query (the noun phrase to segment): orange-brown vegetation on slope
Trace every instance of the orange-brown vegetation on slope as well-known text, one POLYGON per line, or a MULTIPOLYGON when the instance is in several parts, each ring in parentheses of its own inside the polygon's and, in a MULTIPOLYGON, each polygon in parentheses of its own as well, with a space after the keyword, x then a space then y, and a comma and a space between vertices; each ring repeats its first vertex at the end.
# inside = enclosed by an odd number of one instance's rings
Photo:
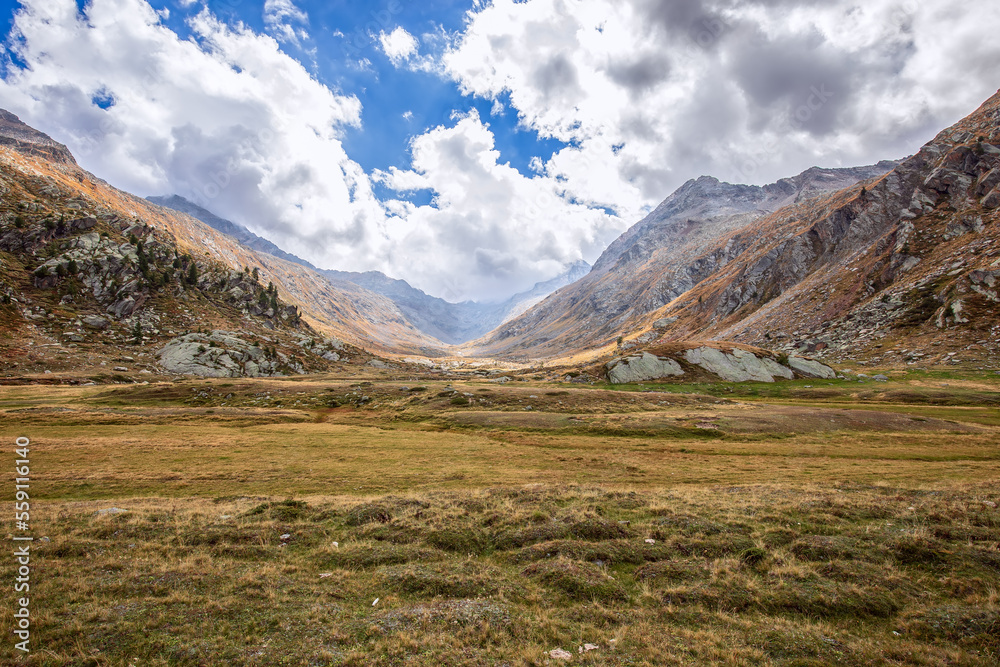
MULTIPOLYGON (((656 340, 717 338, 791 350, 819 338, 829 354, 848 356, 871 352, 883 337, 903 349, 907 337, 938 348, 935 353, 970 351, 981 361, 997 360, 1000 317, 999 303, 981 283, 1000 271, 997 217, 1000 195, 1000 93, 970 117, 943 132, 918 153, 884 176, 829 194, 811 198, 725 231, 695 250, 688 246, 669 274, 657 273, 663 261, 630 267, 631 275, 595 272, 481 342, 480 349, 511 355, 542 356, 605 349, 618 333, 643 344, 656 340), (648 292, 650 284, 668 292, 672 284, 692 285, 662 307, 641 312, 622 310, 623 316, 598 321, 593 313, 624 279, 648 292), (669 326, 653 328, 654 321, 677 317, 669 326)), ((657 248, 650 257, 678 252, 685 239, 678 237, 678 246, 657 248)))
POLYGON ((11 182, 23 179, 24 191, 5 194, 4 199, 21 197, 35 208, 52 211, 70 204, 76 211, 111 214, 143 222, 165 232, 176 240, 178 248, 198 259, 219 262, 236 270, 246 267, 257 268, 264 282, 273 282, 282 298, 300 306, 304 319, 319 330, 363 347, 381 351, 437 355, 443 345, 414 328, 389 299, 346 282, 334 284, 308 268, 262 253, 255 252, 188 215, 157 206, 140 198, 116 189, 73 164, 53 162, 42 155, 28 154, 0 145, 0 168, 9 174, 11 182))

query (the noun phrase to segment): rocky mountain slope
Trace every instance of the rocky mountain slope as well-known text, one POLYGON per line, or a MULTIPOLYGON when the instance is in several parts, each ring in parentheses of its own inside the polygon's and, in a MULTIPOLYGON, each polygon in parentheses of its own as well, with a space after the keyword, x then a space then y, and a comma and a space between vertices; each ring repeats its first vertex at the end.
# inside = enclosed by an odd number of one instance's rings
POLYGON ((628 331, 630 324, 679 297, 698 283, 697 258, 720 241, 773 212, 824 193, 840 190, 857 182, 882 175, 894 167, 896 162, 883 162, 873 166, 850 169, 811 169, 797 176, 762 187, 724 183, 708 176, 689 181, 608 247, 587 276, 542 302, 536 307, 470 346, 478 353, 542 356, 558 355, 561 351, 600 346, 628 331))
MULTIPOLYGON (((389 298, 399 309, 413 326, 429 336, 448 344, 460 344, 480 337, 525 311, 556 290, 581 278, 591 269, 588 263, 580 261, 572 265, 562 274, 550 280, 538 283, 530 290, 517 294, 502 302, 496 303, 461 302, 455 303, 431 296, 402 280, 391 278, 378 271, 352 272, 324 269, 317 271, 337 283, 346 282, 389 298)), ((311 263, 285 251, 273 243, 256 235, 245 227, 224 219, 178 195, 161 197, 148 197, 149 201, 190 215, 256 251, 266 253, 316 270, 311 263)))
POLYGON ((321 370, 346 359, 364 362, 372 356, 359 348, 438 354, 442 344, 414 329, 390 300, 349 283, 335 284, 309 269, 268 254, 256 252, 187 215, 177 213, 115 189, 80 168, 64 147, 5 113, 0 121, 0 304, 4 334, 0 352, 0 368, 22 373, 35 367, 54 370, 105 365, 115 356, 146 360, 144 370, 171 370, 154 357, 173 339, 201 332, 206 338, 180 358, 181 367, 235 364, 241 374, 266 374, 321 370))
POLYGON ((335 279, 348 281, 390 298, 418 329, 446 343, 458 345, 480 337, 527 310, 558 289, 572 283, 588 273, 591 265, 581 261, 572 265, 562 274, 548 281, 538 283, 530 290, 517 294, 500 303, 482 303, 470 301, 455 303, 431 296, 411 286, 407 282, 390 278, 379 272, 367 272, 363 273, 322 270, 322 274, 335 279))
POLYGON ((255 251, 265 253, 313 269, 317 269, 312 264, 291 253, 286 252, 272 242, 255 234, 245 227, 220 217, 208 210, 178 195, 169 196, 151 196, 146 199, 159 206, 181 212, 203 222, 215 230, 234 238, 243 245, 255 251))
POLYGON ((471 346, 472 353, 538 357, 566 355, 586 349, 610 352, 619 335, 625 350, 666 341, 726 340, 846 362, 906 365, 961 363, 996 369, 1000 352, 1000 234, 997 223, 1000 194, 1000 92, 969 117, 940 134, 911 158, 859 170, 810 170, 796 178, 759 189, 721 184, 707 177, 687 183, 649 216, 615 242, 587 276, 471 346))

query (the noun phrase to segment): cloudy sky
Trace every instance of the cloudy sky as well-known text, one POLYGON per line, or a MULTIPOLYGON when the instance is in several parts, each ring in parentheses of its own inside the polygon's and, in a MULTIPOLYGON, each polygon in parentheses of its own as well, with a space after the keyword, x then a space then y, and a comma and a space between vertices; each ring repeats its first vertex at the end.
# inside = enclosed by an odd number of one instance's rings
POLYGON ((938 131, 972 111, 1000 87, 1000 5, 992 1, 957 5, 949 0, 399 0, 29 0, 19 3, 0 0, 0 14, 8 20, 0 71, 0 105, 70 146, 83 166, 117 186, 141 195, 178 193, 325 268, 380 270, 448 300, 500 299, 558 274, 577 259, 593 262, 607 244, 685 181, 706 173, 732 182, 765 183, 816 166, 853 166, 911 154, 938 131))

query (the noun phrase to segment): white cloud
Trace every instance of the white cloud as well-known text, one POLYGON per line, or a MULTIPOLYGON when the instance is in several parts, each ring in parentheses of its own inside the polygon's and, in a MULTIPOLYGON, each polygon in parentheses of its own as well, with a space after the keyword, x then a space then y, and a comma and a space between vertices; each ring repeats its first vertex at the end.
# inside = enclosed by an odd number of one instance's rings
POLYGON ((379 41, 384 52, 393 64, 397 66, 408 60, 417 53, 419 45, 417 39, 402 27, 397 27, 390 33, 380 32, 379 37, 379 41))
MULTIPOLYGON (((268 0, 270 36, 222 23, 206 9, 190 20, 193 39, 179 39, 144 0, 91 0, 80 18, 75 0, 25 0, 16 16, 14 48, 25 69, 10 62, 0 86, 2 105, 70 146, 84 166, 122 188, 146 194, 177 192, 252 229, 319 266, 351 270, 380 270, 448 299, 501 298, 560 272, 566 264, 581 258, 592 261, 615 236, 687 179, 705 173, 733 181, 767 182, 811 166, 866 163, 902 155, 976 107, 994 91, 1000 16, 984 2, 956 11, 945 0, 796 3, 786 0, 588 0, 496 0, 478 3, 461 33, 421 35, 421 42, 401 28, 377 37, 390 60, 409 69, 446 71, 465 92, 494 101, 497 112, 509 105, 524 127, 569 144, 553 155, 531 159, 527 175, 517 172, 497 151, 492 128, 472 111, 412 139, 412 163, 373 175, 391 189, 431 192, 433 202, 419 207, 401 197, 381 202, 374 196, 370 176, 343 150, 342 133, 361 124, 361 105, 356 97, 333 91, 280 49, 278 40, 302 39, 309 17, 288 0, 268 0), (808 109, 814 87, 828 98, 808 109), (804 107, 808 116, 802 124, 789 122, 804 107), (445 54, 437 64, 418 52, 445 54), (91 101, 114 101, 106 111, 91 101)), ((353 66, 375 69, 365 60, 353 66)))
POLYGON ((309 20, 307 13, 296 6, 292 0, 265 0, 264 9, 264 22, 268 29, 278 40, 298 44, 310 37, 303 27, 296 28, 294 24, 307 25, 309 20))
POLYGON ((764 183, 816 165, 845 166, 902 156, 933 136, 934 132, 968 113, 995 91, 1000 45, 992 37, 1000 27, 1000 11, 984 2, 957 12, 948 0, 875 0, 859 5, 851 0, 815 2, 712 0, 594 0, 586 3, 563 0, 495 0, 470 13, 468 22, 442 64, 464 92, 493 100, 507 94, 524 127, 573 144, 548 160, 545 173, 565 179, 565 187, 577 200, 610 206, 622 216, 635 218, 688 179, 706 173, 731 181, 764 183))
POLYGON ((500 299, 563 271, 566 265, 585 257, 592 259, 626 227, 623 220, 567 201, 558 180, 546 177, 527 178, 508 164, 501 164, 492 132, 475 111, 457 118, 453 127, 438 126, 412 141, 412 169, 377 174, 384 184, 399 191, 431 190, 434 194, 432 205, 418 206, 396 201, 391 207, 398 217, 390 222, 399 236, 399 246, 407 249, 409 277, 416 285, 442 288, 441 262, 446 260, 451 280, 443 283, 446 298, 460 298, 472 293, 488 299, 500 299))
POLYGON ((339 137, 345 128, 360 125, 361 104, 355 97, 336 94, 315 80, 298 62, 281 52, 275 40, 242 27, 227 27, 205 10, 189 21, 195 40, 183 40, 160 24, 153 8, 140 0, 94 0, 80 17, 74 0, 40 0, 26 2, 14 21, 20 37, 13 46, 30 68, 11 68, 0 86, 0 100, 26 121, 67 143, 83 165, 120 187, 141 194, 178 193, 226 217, 241 221, 291 251, 320 264, 367 270, 384 255, 383 213, 364 171, 346 155, 339 137), (97 94, 115 101, 106 111, 90 102, 97 94))

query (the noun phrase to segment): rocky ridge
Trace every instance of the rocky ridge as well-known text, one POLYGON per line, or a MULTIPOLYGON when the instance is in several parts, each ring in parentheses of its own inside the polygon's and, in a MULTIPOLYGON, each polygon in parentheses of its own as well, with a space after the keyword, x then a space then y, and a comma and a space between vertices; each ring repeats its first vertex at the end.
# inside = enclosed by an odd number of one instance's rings
POLYGON ((977 368, 997 368, 1000 355, 1000 302, 996 301, 1000 265, 1000 93, 967 118, 939 134, 914 156, 895 165, 888 173, 824 194, 807 188, 788 205, 763 215, 737 212, 763 195, 748 188, 721 184, 726 196, 721 204, 709 194, 718 187, 711 178, 690 182, 611 247, 589 275, 472 346, 475 351, 510 355, 543 356, 587 349, 608 349, 619 334, 627 351, 661 341, 727 340, 845 363, 915 366, 965 363, 977 368), (688 215, 700 207, 709 212, 707 220, 688 215), (625 298, 636 289, 634 302, 625 298))
POLYGON ((762 187, 723 183, 709 176, 689 181, 608 247, 586 277, 557 292, 527 312, 467 347, 471 354, 491 354, 544 357, 606 344, 629 329, 629 323, 646 317, 694 287, 699 282, 700 255, 730 235, 781 208, 885 173, 897 163, 883 162, 873 166, 850 169, 811 169, 795 177, 762 187))
POLYGON ((378 271, 354 272, 325 269, 318 269, 309 262, 283 250, 273 243, 253 233, 245 227, 220 217, 178 195, 148 198, 152 203, 188 214, 231 237, 252 250, 274 256, 315 270, 337 286, 356 290, 360 288, 389 298, 411 324, 425 334, 445 344, 462 344, 485 334, 527 310, 558 289, 583 277, 592 268, 585 262, 578 262, 568 267, 564 273, 550 280, 538 283, 529 290, 514 295, 503 302, 483 303, 469 301, 455 303, 431 296, 402 280, 391 278, 378 271))

